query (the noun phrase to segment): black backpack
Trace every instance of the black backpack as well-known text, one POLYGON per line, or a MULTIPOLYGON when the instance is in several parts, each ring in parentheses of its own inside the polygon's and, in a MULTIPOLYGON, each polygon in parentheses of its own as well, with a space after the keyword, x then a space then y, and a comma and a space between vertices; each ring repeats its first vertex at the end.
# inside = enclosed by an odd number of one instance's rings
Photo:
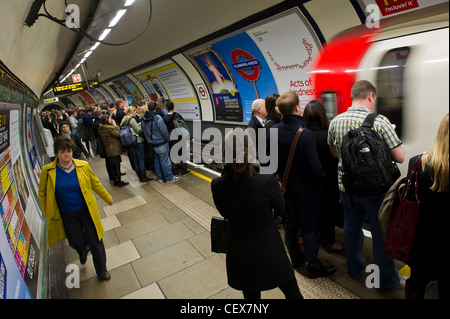
POLYGON ((372 113, 365 118, 363 123, 359 128, 351 130, 344 136, 341 148, 342 162, 343 169, 342 176, 342 181, 346 193, 362 196, 366 196, 377 195, 385 193, 400 176, 400 172, 396 164, 391 157, 387 146, 376 131, 372 130, 373 124, 378 114, 372 113))

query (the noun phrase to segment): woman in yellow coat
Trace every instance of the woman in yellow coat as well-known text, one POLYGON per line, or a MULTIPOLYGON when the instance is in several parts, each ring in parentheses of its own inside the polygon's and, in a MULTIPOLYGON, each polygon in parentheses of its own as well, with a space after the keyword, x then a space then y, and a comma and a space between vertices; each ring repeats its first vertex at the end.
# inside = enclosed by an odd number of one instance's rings
POLYGON ((95 175, 87 162, 71 158, 74 146, 72 141, 65 137, 60 136, 55 139, 54 150, 56 157, 55 161, 43 167, 39 187, 39 198, 44 215, 47 220, 48 235, 47 240, 47 249, 62 240, 68 237, 69 244, 79 253, 81 265, 86 262, 88 250, 92 253, 94 265, 99 280, 108 280, 112 278, 106 268, 106 255, 103 241, 104 231, 93 190, 109 205, 113 204, 112 198, 95 175))

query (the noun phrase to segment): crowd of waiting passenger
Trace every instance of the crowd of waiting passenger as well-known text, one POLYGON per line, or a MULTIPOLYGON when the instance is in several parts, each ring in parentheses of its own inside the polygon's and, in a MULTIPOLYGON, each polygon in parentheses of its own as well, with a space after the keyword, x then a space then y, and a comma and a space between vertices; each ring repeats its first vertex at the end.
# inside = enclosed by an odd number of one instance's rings
POLYGON ((71 139, 75 146, 72 158, 86 160, 97 155, 105 159, 105 165, 110 179, 116 186, 121 187, 130 184, 121 180, 121 176, 126 175, 120 171, 121 155, 127 153, 132 169, 136 172, 140 182, 147 182, 153 180, 146 175, 146 170, 155 170, 158 182, 175 182, 180 179, 178 170, 183 175, 189 174, 186 162, 172 163, 169 156, 171 148, 177 141, 170 141, 170 134, 174 128, 174 119, 178 118, 184 121, 183 117, 178 113, 174 111, 174 103, 161 98, 156 102, 147 99, 134 106, 125 107, 124 99, 116 99, 115 103, 90 106, 85 108, 80 106, 69 110, 61 109, 41 112, 41 118, 44 128, 49 129, 53 137, 65 136, 71 139), (129 126, 137 138, 136 144, 131 147, 124 148, 119 139, 120 127, 129 126))
MULTIPOLYGON (((246 136, 244 151, 244 162, 237 161, 236 143, 229 143, 237 137, 232 132, 225 136, 223 145, 233 145, 233 163, 226 163, 222 176, 212 181, 211 188, 214 202, 220 214, 228 220, 226 263, 229 286, 242 291, 246 299, 259 299, 262 291, 279 287, 287 298, 303 299, 294 272, 307 264, 305 275, 310 278, 327 277, 336 272, 336 267, 323 264, 318 255, 321 243, 329 254, 346 250, 348 276, 358 279, 366 270, 366 261, 362 255, 364 237, 362 229, 365 220, 369 220, 373 251, 373 261, 380 269, 379 291, 384 292, 405 286, 405 298, 424 298, 427 285, 432 280, 438 281, 439 298, 448 298, 448 280, 444 271, 439 271, 449 257, 445 234, 449 224, 449 215, 444 211, 449 205, 449 144, 449 114, 442 120, 434 145, 430 145, 431 150, 423 155, 418 192, 420 203, 419 219, 410 257, 407 263, 412 271, 406 284, 402 283, 394 260, 384 254, 385 235, 380 226, 378 212, 386 194, 363 196, 345 191, 341 178, 342 164, 341 150, 343 139, 349 130, 357 128, 374 109, 377 89, 368 81, 358 81, 352 88, 352 106, 330 122, 320 101, 310 101, 303 110, 297 94, 289 92, 280 96, 276 94, 254 101, 249 128, 267 129, 267 144, 273 129, 278 129, 278 169, 276 174, 258 174, 259 165, 254 165, 249 150, 258 139, 254 141, 246 136), (300 127, 304 128, 296 145, 285 193, 282 194, 277 176, 283 176, 294 136, 300 127), (336 225, 344 230, 344 244, 335 241, 336 225), (277 217, 284 225, 286 251, 276 223, 277 217)), ((127 152, 131 165, 142 183, 150 180, 145 171, 154 167, 158 182, 174 182, 180 179, 176 173, 188 174, 186 163, 179 166, 170 162, 169 151, 175 141, 169 141, 175 117, 183 118, 174 111, 173 103, 146 101, 141 105, 125 108, 123 99, 117 99, 114 105, 104 104, 100 107, 64 111, 42 112, 42 121, 55 137, 55 162, 44 167, 38 194, 46 217, 54 217, 59 206, 63 223, 58 224, 55 218, 50 221, 58 225, 49 227, 50 246, 60 240, 56 228, 64 226, 70 244, 79 252, 81 262, 85 263, 88 246, 93 254, 98 277, 109 281, 102 241, 103 232, 96 205, 69 205, 82 199, 78 187, 76 192, 62 180, 62 172, 69 174, 75 170, 90 180, 89 189, 93 189, 112 206, 112 199, 87 165, 71 158, 89 158, 98 154, 104 158, 110 180, 120 187, 129 184, 121 181, 120 165, 123 148, 119 142, 120 126, 129 126, 137 136, 137 144, 127 152), (55 189, 55 180, 68 188, 55 189), (92 218, 89 222, 83 219, 89 212, 92 218), (56 176, 48 183, 47 174, 56 176), (76 208, 76 214, 67 214, 70 210, 76 208), (77 224, 73 218, 84 220, 77 224), (83 228, 87 238, 82 237, 83 228), (62 200, 65 195, 69 202, 62 200)), ((394 127, 385 116, 379 115, 372 126, 385 142, 393 161, 401 164, 405 159, 405 151, 394 127)), ((409 161, 408 175, 416 160, 416 156, 409 161)))
MULTIPOLYGON (((437 281, 439 298, 448 298, 449 279, 439 268, 444 267, 449 255, 445 233, 450 221, 444 207, 449 207, 449 115, 444 116, 436 138, 435 145, 430 145, 431 150, 422 157, 422 169, 419 176, 418 197, 420 201, 420 209, 415 236, 407 263, 411 270, 410 278, 405 281, 399 275, 394 260, 385 255, 385 235, 380 226, 378 213, 386 193, 369 196, 362 196, 345 190, 342 180, 342 147, 344 136, 351 130, 360 127, 367 116, 374 111, 377 90, 369 81, 358 81, 352 88, 352 105, 348 110, 329 121, 323 106, 319 101, 310 101, 302 111, 297 94, 290 92, 280 95, 275 94, 253 102, 251 119, 247 127, 255 129, 266 129, 267 135, 266 151, 270 149, 270 131, 278 128, 278 180, 282 179, 293 140, 300 126, 304 128, 297 143, 283 200, 279 183, 274 175, 259 175, 251 161, 249 149, 259 141, 246 138, 245 163, 236 161, 236 149, 233 163, 226 166, 221 178, 214 179, 211 186, 214 201, 219 213, 228 220, 227 265, 228 282, 231 287, 243 291, 245 298, 260 299, 261 291, 279 287, 287 298, 303 298, 295 281, 293 269, 298 270, 307 262, 305 275, 311 278, 331 276, 337 269, 333 266, 323 264, 318 256, 320 242, 329 253, 345 250, 348 274, 352 278, 361 279, 366 270, 366 261, 362 254, 364 237, 362 228, 365 221, 369 222, 372 239, 373 261, 379 268, 378 290, 385 293, 404 286, 406 298, 424 298, 426 288, 430 281, 437 281), (285 241, 290 259, 286 255, 282 241, 271 217, 273 212, 284 218, 285 241), (343 227, 344 245, 335 241, 335 226, 343 227), (302 236, 303 252, 299 244, 299 232, 302 236)), ((378 114, 372 127, 383 140, 393 161, 399 163, 405 161, 405 152, 393 124, 384 116, 378 114)), ((408 177, 418 157, 414 156, 409 162, 408 177)), ((225 140, 234 138, 228 135, 225 140)))

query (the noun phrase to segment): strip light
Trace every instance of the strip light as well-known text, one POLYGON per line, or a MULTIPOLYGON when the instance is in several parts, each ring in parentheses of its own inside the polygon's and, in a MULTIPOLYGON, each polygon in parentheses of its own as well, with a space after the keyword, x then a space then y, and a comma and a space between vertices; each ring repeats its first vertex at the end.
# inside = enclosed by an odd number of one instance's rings
MULTIPOLYGON (((119 21, 124 15, 126 13, 127 9, 122 9, 117 12, 115 16, 110 22, 107 29, 105 29, 98 39, 99 41, 103 41, 108 35, 111 31, 114 26, 116 26, 119 21)), ((65 81, 71 74, 73 74, 80 65, 85 62, 85 61, 100 44, 100 42, 96 42, 91 48, 84 56, 82 60, 72 69, 70 73, 65 76, 60 82, 61 83, 65 81)), ((126 0, 124 7, 128 7, 132 5, 135 1, 136 0, 126 0)))

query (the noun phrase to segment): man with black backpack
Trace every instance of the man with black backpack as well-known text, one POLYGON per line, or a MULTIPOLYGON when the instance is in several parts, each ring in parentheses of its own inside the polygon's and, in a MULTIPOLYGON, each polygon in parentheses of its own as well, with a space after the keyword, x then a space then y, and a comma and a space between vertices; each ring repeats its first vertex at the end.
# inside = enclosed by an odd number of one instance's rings
MULTIPOLYGON (((173 130, 178 128, 181 133, 182 128, 187 135, 186 137, 182 136, 178 136, 178 140, 171 140, 169 143, 169 154, 174 145, 178 143, 185 137, 189 143, 189 136, 190 134, 183 117, 178 113, 174 111, 174 104, 172 101, 168 101, 165 107, 168 112, 163 118, 168 130, 169 136, 173 130)), ((172 165, 172 170, 174 175, 178 175, 178 169, 180 165, 182 173, 183 176, 191 173, 187 168, 186 158, 178 162, 174 161, 171 157, 172 165)), ((179 157, 183 156, 181 148, 178 153, 179 157)))
POLYGON ((362 226, 366 217, 369 221, 372 238, 374 263, 380 268, 379 291, 389 291, 399 286, 400 280, 393 260, 384 255, 384 234, 381 229, 378 219, 378 211, 383 200, 386 192, 399 176, 399 172, 395 163, 402 163, 405 158, 405 153, 394 127, 385 116, 372 113, 375 103, 377 90, 370 82, 362 80, 355 83, 351 92, 352 106, 345 112, 335 117, 330 124, 328 134, 328 142, 331 153, 339 158, 338 172, 339 186, 341 193, 341 199, 344 209, 344 242, 347 258, 348 273, 353 278, 357 278, 366 268, 365 261, 361 254, 364 238, 362 230, 362 226))

